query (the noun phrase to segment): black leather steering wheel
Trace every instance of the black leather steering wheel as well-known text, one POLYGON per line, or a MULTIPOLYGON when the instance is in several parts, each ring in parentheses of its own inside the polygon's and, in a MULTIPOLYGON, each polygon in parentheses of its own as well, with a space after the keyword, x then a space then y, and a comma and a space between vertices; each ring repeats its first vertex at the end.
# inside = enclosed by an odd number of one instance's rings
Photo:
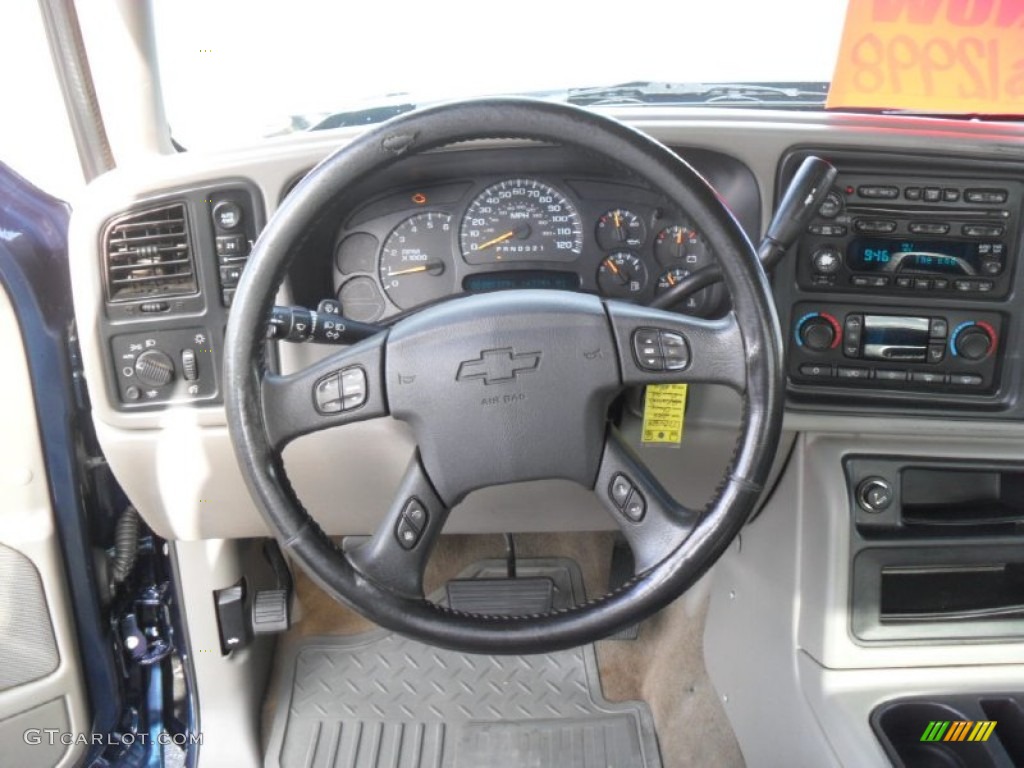
POLYGON ((768 283, 749 241, 717 195, 697 173, 664 146, 617 121, 571 106, 523 99, 490 99, 453 103, 405 114, 366 132, 322 162, 288 196, 260 236, 236 292, 225 343, 225 387, 229 432, 251 495, 280 542, 327 592, 378 624, 435 645, 468 652, 529 653, 551 651, 598 639, 651 615, 685 591, 717 560, 748 518, 762 490, 777 448, 782 419, 781 334, 768 283), (339 351, 303 371, 283 376, 267 372, 263 354, 269 309, 297 245, 344 189, 408 155, 468 139, 530 139, 571 145, 610 158, 657 189, 694 219, 718 257, 734 308, 724 319, 709 321, 579 293, 517 290, 455 298, 409 316, 377 335, 339 351), (634 553, 636 576, 612 593, 570 609, 530 616, 486 616, 456 612, 424 599, 422 571, 450 509, 472 491, 486 486, 546 478, 567 478, 592 489, 617 522, 634 553), (333 543, 303 508, 286 478, 280 452, 291 439, 314 431, 389 414, 409 424, 419 445, 388 512, 368 542, 347 553, 333 543), (727 385, 744 395, 743 419, 733 458, 711 502, 699 513, 676 503, 607 421, 608 405, 625 387, 667 382, 713 382, 727 385), (650 370, 645 351, 653 338, 663 349, 669 370, 650 370), (317 407, 318 386, 339 404, 317 407))

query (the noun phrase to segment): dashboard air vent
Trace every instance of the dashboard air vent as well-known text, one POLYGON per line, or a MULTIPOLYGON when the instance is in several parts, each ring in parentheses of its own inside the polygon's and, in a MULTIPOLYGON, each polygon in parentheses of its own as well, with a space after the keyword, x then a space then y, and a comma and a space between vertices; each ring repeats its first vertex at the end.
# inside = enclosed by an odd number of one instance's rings
POLYGON ((194 258, 190 240, 186 208, 184 204, 175 204, 126 215, 115 219, 108 225, 104 239, 107 297, 112 303, 152 298, 195 294, 198 289, 194 258))

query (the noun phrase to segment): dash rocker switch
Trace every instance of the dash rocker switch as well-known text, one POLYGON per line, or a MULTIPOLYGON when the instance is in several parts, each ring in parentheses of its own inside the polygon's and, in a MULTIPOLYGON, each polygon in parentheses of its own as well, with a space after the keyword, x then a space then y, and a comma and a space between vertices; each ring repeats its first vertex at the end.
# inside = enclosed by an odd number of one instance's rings
POLYGON ((197 358, 195 350, 191 348, 182 350, 181 355, 182 370, 183 376, 186 381, 195 381, 199 378, 197 358))

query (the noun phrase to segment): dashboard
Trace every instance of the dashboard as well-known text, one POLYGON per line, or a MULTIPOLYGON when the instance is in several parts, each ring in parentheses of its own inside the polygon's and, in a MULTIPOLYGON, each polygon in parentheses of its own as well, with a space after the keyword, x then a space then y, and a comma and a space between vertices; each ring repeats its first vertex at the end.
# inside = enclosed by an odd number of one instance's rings
MULTIPOLYGON (((522 288, 555 289, 595 293, 606 297, 646 303, 694 271, 714 263, 715 257, 695 222, 651 189, 610 175, 574 170, 564 151, 554 158, 549 151, 521 148, 499 159, 489 173, 448 177, 426 174, 418 184, 382 191, 348 217, 334 240, 333 284, 346 316, 356 321, 375 322, 455 294, 522 288), (538 169, 539 173, 517 173, 525 165, 538 169)), ((719 285, 689 296, 683 309, 690 314, 709 316, 721 308, 725 293, 719 285)), ((726 160, 716 158, 715 169, 720 177, 734 170, 726 160)), ((757 209, 745 212, 748 219, 757 219, 757 209)), ((758 201, 736 201, 742 208, 758 201)))
MULTIPOLYGON (((753 243, 759 240, 777 199, 802 156, 812 152, 832 161, 841 172, 830 200, 771 277, 787 353, 787 430, 868 430, 881 434, 1023 434, 1019 251, 1024 162, 1018 126, 892 117, 691 110, 619 109, 611 113, 659 139, 699 171, 725 201, 753 243)), ((345 141, 345 132, 324 132, 225 153, 170 156, 140 172, 116 171, 97 180, 75 207, 71 236, 73 287, 84 371, 103 448, 133 500, 168 537, 260 535, 266 528, 249 504, 225 430, 220 352, 236 286, 264 223, 308 170, 345 141)), ((585 156, 565 146, 506 141, 471 143, 412 157, 345 190, 298 247, 276 303, 313 309, 323 300, 338 300, 349 317, 386 324, 427 303, 462 293, 528 286, 578 290, 644 303, 682 272, 715 258, 702 240, 699 224, 611 159, 585 156)), ((289 473, 332 532, 368 531, 407 461, 412 442, 399 423, 384 420, 302 438, 290 447, 289 473), (344 467, 336 478, 369 477, 343 513, 318 468, 328 452, 344 467), (365 456, 347 447, 349 431, 374 433, 375 450, 365 456)), ((742 404, 711 386, 692 388, 687 430, 718 429, 724 462, 742 404)), ((586 526, 588 502, 559 493, 551 501, 500 499, 519 508, 521 530, 586 526)), ((331 352, 329 345, 274 343, 269 358, 282 372, 298 371, 331 352)), ((504 530, 508 523, 471 510, 453 516, 453 530, 504 530)), ((719 287, 683 311, 712 316, 728 311, 728 299, 719 287)), ((711 451, 695 452, 684 486, 717 475, 711 451)))

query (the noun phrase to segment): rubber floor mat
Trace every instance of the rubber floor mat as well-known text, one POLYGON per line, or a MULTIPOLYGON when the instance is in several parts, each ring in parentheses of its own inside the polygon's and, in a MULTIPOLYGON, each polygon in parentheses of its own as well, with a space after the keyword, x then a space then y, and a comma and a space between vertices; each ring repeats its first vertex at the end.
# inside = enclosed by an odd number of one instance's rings
MULTIPOLYGON (((607 703, 601 692, 596 655, 592 645, 555 653, 523 656, 473 655, 437 649, 382 630, 355 636, 306 638, 281 650, 285 657, 279 661, 278 699, 265 764, 287 768, 601 768, 661 768, 652 716, 645 702, 607 703)), ((582 583, 576 563, 562 559, 520 560, 518 571, 522 577, 551 577, 556 585, 556 603, 583 599, 582 583)), ((503 561, 485 561, 460 574, 460 578, 504 575, 503 561)))

